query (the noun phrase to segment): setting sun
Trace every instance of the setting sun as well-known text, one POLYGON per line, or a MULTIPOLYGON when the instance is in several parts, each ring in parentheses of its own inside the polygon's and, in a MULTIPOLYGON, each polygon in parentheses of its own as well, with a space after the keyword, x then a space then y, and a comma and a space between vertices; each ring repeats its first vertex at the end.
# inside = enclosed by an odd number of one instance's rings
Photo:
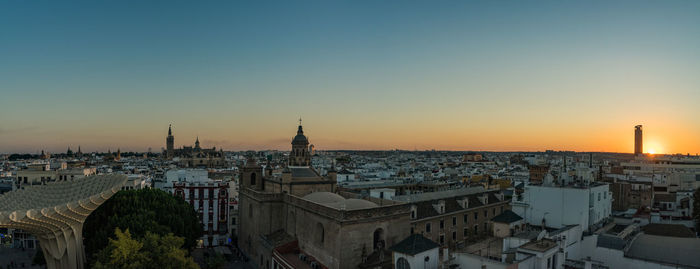
POLYGON ((665 151, 662 143, 661 140, 656 137, 653 137, 648 140, 650 141, 645 141, 644 145, 648 154, 653 154, 651 155, 658 154, 663 154, 665 151))

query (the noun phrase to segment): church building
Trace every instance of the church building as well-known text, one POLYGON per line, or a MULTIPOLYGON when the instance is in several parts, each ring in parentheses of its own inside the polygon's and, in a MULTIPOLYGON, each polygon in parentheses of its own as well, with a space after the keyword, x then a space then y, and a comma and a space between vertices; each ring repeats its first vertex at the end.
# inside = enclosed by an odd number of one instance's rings
POLYGON ((169 126, 168 135, 166 138, 166 148, 163 153, 164 158, 168 160, 172 160, 176 161, 180 167, 193 168, 226 168, 227 164, 225 160, 225 155, 222 149, 217 150, 216 147, 210 148, 201 148, 198 136, 196 139, 194 146, 184 146, 179 149, 174 149, 174 137, 172 133, 172 126, 169 126))
POLYGON ((410 205, 404 203, 337 191, 336 174, 333 170, 323 177, 312 167, 309 143, 300 122, 296 135, 292 140, 292 149, 289 155, 289 160, 281 175, 272 174, 271 170, 262 168, 254 158, 250 158, 241 169, 239 216, 239 228, 238 247, 261 268, 392 268, 391 251, 387 249, 410 235, 410 205))

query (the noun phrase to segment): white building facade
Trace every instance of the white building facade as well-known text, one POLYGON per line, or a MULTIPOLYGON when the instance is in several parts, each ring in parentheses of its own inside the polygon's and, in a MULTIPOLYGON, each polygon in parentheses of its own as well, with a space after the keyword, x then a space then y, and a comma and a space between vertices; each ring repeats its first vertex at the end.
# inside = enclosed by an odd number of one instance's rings
POLYGON ((230 210, 229 203, 229 183, 219 180, 213 180, 208 178, 208 174, 206 170, 196 169, 191 170, 171 170, 166 172, 166 183, 163 185, 165 190, 183 199, 191 205, 197 213, 203 226, 204 234, 200 240, 199 247, 211 247, 223 245, 229 243, 229 224, 230 218, 229 214, 230 210))
POLYGON ((542 225, 553 228, 560 228, 570 225, 580 225, 585 232, 591 226, 602 223, 611 216, 612 195, 609 190, 609 185, 602 183, 595 183, 588 186, 579 187, 573 186, 555 186, 529 185, 525 186, 524 193, 512 201, 512 210, 517 214, 523 217, 530 225, 542 225))

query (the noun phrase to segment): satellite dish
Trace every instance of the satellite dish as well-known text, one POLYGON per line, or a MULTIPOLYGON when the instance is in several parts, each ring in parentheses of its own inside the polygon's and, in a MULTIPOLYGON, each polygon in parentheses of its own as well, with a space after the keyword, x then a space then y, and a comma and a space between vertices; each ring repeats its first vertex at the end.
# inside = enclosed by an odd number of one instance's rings
POLYGON ((538 241, 545 237, 546 233, 546 230, 542 230, 538 235, 537 237, 537 241, 538 241))

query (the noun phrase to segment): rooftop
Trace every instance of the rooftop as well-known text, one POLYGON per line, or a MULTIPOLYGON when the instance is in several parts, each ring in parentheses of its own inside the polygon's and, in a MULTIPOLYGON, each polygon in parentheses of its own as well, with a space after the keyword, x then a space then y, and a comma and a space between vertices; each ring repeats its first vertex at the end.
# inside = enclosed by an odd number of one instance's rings
POLYGON ((293 178, 313 178, 320 177, 320 175, 310 167, 289 167, 290 170, 293 178))
POLYGON ((420 234, 413 234, 408 237, 390 248, 392 251, 410 255, 412 256, 422 252, 436 248, 440 246, 434 242, 420 234))
POLYGON ((553 240, 544 238, 542 239, 537 241, 533 241, 520 246, 520 249, 535 251, 540 252, 545 252, 549 250, 557 247, 557 243, 553 240))
POLYGON ((313 192, 301 198, 306 200, 326 206, 342 210, 355 210, 362 209, 373 208, 380 207, 375 203, 367 200, 351 198, 347 199, 337 194, 329 192, 313 192))
POLYGON ((613 236, 604 234, 600 234, 598 237, 597 242, 597 247, 601 247, 604 248, 621 250, 624 249, 627 243, 625 239, 615 236, 613 236))
POLYGON ((687 227, 683 225, 679 224, 669 224, 653 223, 642 227, 645 234, 652 235, 665 236, 676 237, 695 238, 695 234, 687 227))
POLYGON ((506 223, 508 224, 524 219, 512 211, 511 210, 507 210, 497 216, 493 217, 491 220, 494 222, 502 223, 506 223))
POLYGON ((406 202, 416 202, 434 200, 466 195, 484 192, 487 191, 481 186, 476 187, 472 187, 464 188, 442 191, 412 194, 395 196, 391 199, 406 202))
POLYGON ((694 268, 700 268, 700 255, 697 254, 700 249, 700 238, 686 238, 674 237, 640 234, 632 243, 625 255, 626 256, 638 259, 683 266, 694 268))

